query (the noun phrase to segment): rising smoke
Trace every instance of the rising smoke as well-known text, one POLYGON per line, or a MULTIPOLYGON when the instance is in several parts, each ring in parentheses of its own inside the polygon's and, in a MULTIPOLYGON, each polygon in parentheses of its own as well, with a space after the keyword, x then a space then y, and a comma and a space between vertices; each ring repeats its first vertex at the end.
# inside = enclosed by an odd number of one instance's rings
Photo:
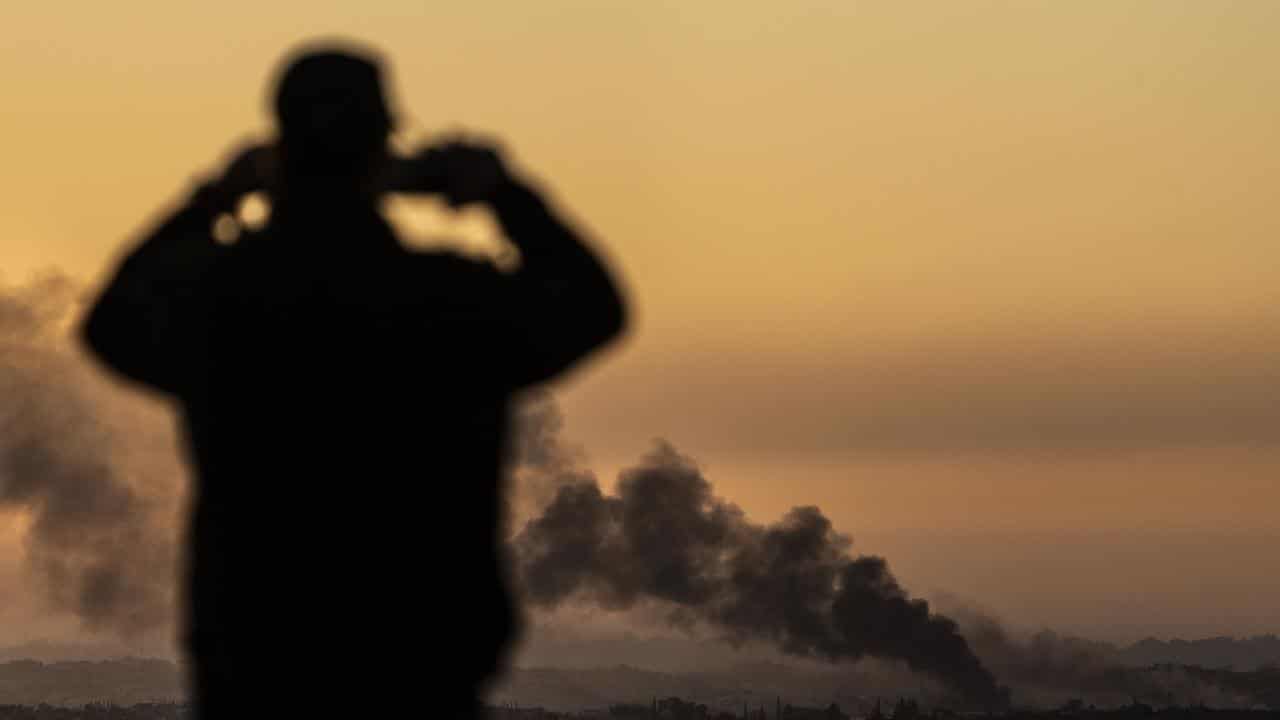
POLYGON ((107 383, 70 342, 68 330, 78 308, 79 288, 65 277, 51 274, 21 287, 0 290, 0 511, 22 516, 27 573, 52 610, 73 612, 89 630, 110 630, 127 639, 168 625, 173 615, 174 557, 173 519, 178 497, 172 436, 156 411, 107 383))
POLYGON ((526 524, 513 541, 520 583, 531 605, 548 609, 570 600, 586 601, 611 609, 626 610, 645 603, 660 603, 668 608, 671 622, 686 625, 705 623, 735 641, 763 640, 794 656, 847 662, 869 656, 903 660, 913 669, 937 677, 972 702, 995 706, 1007 702, 1005 692, 973 653, 952 620, 932 612, 925 601, 910 598, 891 575, 883 558, 850 555, 850 540, 833 529, 829 520, 815 507, 794 508, 777 524, 766 526, 749 522, 740 509, 715 495, 697 465, 661 441, 639 465, 621 474, 616 495, 604 495, 595 479, 576 474, 563 484, 545 510, 526 524))

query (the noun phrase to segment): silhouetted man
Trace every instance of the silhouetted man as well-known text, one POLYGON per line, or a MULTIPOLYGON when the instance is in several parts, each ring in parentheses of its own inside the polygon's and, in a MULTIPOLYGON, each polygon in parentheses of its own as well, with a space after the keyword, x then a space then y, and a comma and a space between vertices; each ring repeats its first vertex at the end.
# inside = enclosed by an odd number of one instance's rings
POLYGON ((219 178, 202 186, 129 255, 87 319, 84 331, 89 346, 115 371, 177 399, 198 478, 192 511, 185 636, 200 718, 327 715, 369 718, 393 711, 461 717, 474 712, 478 688, 497 671, 517 626, 501 563, 500 476, 512 392, 556 376, 618 335, 625 324, 621 296, 599 261, 526 182, 511 174, 493 147, 458 141, 431 146, 408 159, 393 159, 386 146, 393 122, 382 91, 378 61, 357 51, 326 50, 302 54, 285 68, 274 99, 279 141, 242 152, 219 178), (491 209, 521 260, 512 272, 446 252, 418 253, 404 249, 377 209, 386 190, 439 193, 453 207, 479 203, 491 209), (270 222, 229 246, 216 243, 210 227, 247 193, 264 189, 272 199, 270 222))

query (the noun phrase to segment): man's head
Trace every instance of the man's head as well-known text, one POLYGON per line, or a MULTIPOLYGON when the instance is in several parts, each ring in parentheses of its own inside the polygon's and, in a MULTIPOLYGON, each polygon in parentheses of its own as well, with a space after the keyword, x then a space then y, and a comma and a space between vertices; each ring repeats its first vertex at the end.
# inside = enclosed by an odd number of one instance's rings
POLYGON ((387 155, 387 139, 392 127, 392 119, 384 92, 380 59, 371 53, 333 45, 307 47, 287 60, 276 86, 273 103, 280 139, 281 178, 287 190, 307 186, 364 186, 383 164, 387 155))

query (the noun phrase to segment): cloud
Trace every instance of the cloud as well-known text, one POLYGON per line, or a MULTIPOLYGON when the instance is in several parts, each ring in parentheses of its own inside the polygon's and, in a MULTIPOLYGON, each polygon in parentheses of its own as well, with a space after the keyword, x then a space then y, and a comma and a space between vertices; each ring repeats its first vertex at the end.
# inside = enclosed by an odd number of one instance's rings
POLYGON ((845 453, 861 456, 978 453, 1085 454, 1221 446, 1280 447, 1280 317, 1265 313, 1231 318, 1087 318, 1080 321, 1037 324, 1033 311, 1007 330, 944 328, 937 336, 915 342, 870 340, 861 347, 826 347, 816 340, 813 351, 748 351, 749 345, 674 354, 661 363, 630 364, 617 373, 609 408, 591 409, 611 421, 593 441, 623 444, 627 436, 657 427, 699 451, 845 453))

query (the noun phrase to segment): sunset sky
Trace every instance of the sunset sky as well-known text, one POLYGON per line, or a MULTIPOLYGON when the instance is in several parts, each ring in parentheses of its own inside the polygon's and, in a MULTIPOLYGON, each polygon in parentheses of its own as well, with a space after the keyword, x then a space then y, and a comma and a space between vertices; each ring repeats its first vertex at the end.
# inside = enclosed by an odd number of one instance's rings
MULTIPOLYGON (((1027 627, 1050 626, 1103 638, 1280 632, 1280 91, 1280 4, 1269 0, 1081 0, 1057 2, 666 1, 632 2, 225 2, 206 4, 125 1, 76 5, 25 3, 6 9, 1 54, 0 278, 11 284, 53 267, 96 283, 140 226, 221 162, 238 139, 270 133, 264 100, 279 57, 302 40, 334 35, 373 44, 389 57, 405 147, 451 127, 500 135, 514 164, 547 184, 559 205, 587 229, 627 285, 637 319, 627 340, 557 388, 571 436, 609 479, 662 436, 701 463, 718 491, 764 522, 799 504, 817 504, 867 552, 884 552, 906 586, 927 596, 945 592, 1027 627)), ((394 209, 410 234, 453 233, 483 251, 493 230, 479 213, 459 219, 403 202, 394 209)), ((18 544, 0 524, 0 577, 16 576, 18 544)))

